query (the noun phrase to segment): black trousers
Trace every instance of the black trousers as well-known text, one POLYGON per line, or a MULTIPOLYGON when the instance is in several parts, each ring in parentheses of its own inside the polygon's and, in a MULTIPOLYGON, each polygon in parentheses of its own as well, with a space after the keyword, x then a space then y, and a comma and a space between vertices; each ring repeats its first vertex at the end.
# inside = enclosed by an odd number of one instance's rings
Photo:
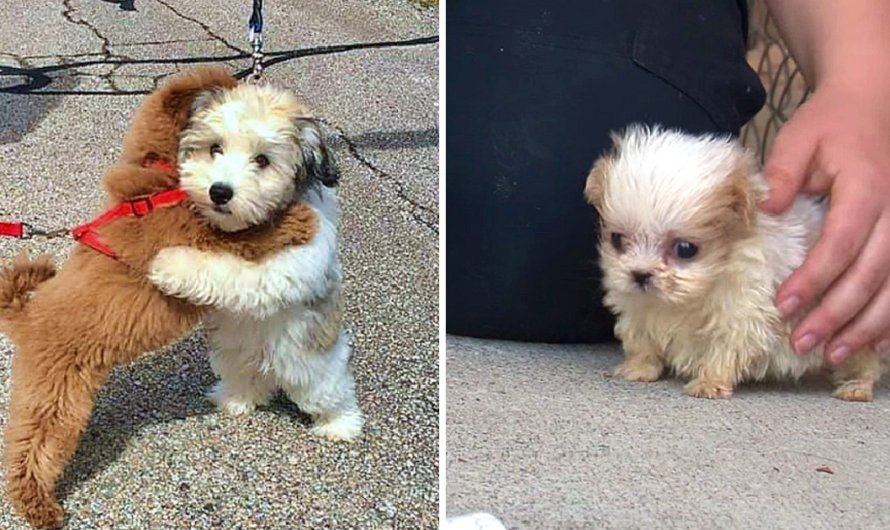
POLYGON ((761 82, 745 61, 747 15, 744 0, 595 0, 533 1, 453 0, 447 6, 446 286, 447 331, 452 334, 511 340, 550 342, 592 342, 612 339, 613 318, 601 304, 602 295, 596 248, 597 220, 595 210, 584 202, 582 194, 587 174, 597 156, 609 145, 609 133, 632 122, 656 123, 693 132, 738 133, 741 126, 762 107, 765 96, 761 82))

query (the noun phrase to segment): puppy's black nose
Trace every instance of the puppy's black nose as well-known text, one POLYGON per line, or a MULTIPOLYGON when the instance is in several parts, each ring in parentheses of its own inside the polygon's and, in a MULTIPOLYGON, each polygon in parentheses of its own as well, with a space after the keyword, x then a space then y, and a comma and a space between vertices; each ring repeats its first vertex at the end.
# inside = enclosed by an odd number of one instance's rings
POLYGON ((213 203, 217 205, 223 205, 229 202, 232 198, 234 194, 234 190, 229 185, 221 183, 213 183, 209 190, 209 195, 213 203))
POLYGON ((647 272, 637 271, 632 271, 631 275, 632 275, 634 282, 640 287, 645 288, 652 276, 652 274, 647 272))

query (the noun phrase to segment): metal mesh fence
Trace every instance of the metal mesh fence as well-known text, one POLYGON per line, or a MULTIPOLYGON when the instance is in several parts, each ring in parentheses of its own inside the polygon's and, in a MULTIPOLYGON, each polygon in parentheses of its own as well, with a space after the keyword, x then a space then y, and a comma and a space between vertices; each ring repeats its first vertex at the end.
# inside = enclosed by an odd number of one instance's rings
POLYGON ((779 128, 810 94, 802 74, 781 38, 774 22, 762 0, 749 0, 750 13, 748 62, 759 75, 766 89, 767 97, 765 107, 741 130, 741 140, 748 147, 757 152, 763 162, 765 159, 779 128))

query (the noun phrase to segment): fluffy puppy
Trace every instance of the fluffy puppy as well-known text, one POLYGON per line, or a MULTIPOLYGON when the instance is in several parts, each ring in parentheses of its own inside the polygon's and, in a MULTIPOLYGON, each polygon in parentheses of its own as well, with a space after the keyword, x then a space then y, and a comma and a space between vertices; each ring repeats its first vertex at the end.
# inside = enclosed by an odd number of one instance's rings
MULTIPOLYGON (((765 196, 768 187, 751 154, 729 137, 695 136, 676 131, 632 125, 623 134, 613 135, 613 149, 597 160, 586 181, 585 198, 598 209, 601 221, 600 253, 606 304, 617 316, 616 333, 623 343, 626 358, 614 374, 630 381, 657 381, 666 368, 689 381, 684 391, 696 397, 728 398, 738 383, 768 379, 796 379, 823 366, 821 346, 801 356, 791 351, 789 338, 793 323, 783 322, 773 301, 778 286, 797 268, 820 233, 826 206, 814 198, 800 197, 789 211, 777 217, 760 212, 756 206, 765 196)), ((855 354, 833 372, 837 397, 851 401, 869 401, 883 367, 879 357, 871 350, 855 354)))
POLYGON ((303 246, 285 249, 260 262, 252 263, 231 255, 180 247, 163 249, 151 264, 150 280, 162 291, 197 304, 213 306, 205 321, 212 346, 211 366, 221 380, 210 396, 226 413, 243 414, 266 402, 281 388, 302 410, 313 416, 315 434, 336 440, 351 440, 359 435, 364 421, 354 395, 354 383, 349 364, 351 350, 342 327, 341 271, 337 248, 338 200, 333 188, 339 175, 321 135, 298 100, 287 91, 269 86, 246 85, 209 95, 194 115, 181 143, 181 185, 208 220, 222 230, 238 230, 279 207, 281 201, 298 197, 308 205, 320 224, 312 240, 303 246), (306 158, 314 162, 303 167, 319 173, 295 181, 291 173, 294 161, 306 158), (320 185, 306 187, 305 182, 315 182, 320 185))
MULTIPOLYGON (((149 263, 162 247, 188 245, 258 261, 280 250, 311 241, 320 226, 312 208, 285 193, 275 205, 255 214, 240 232, 222 232, 205 219, 202 208, 191 209, 186 203, 157 209, 141 217, 120 218, 97 232, 119 258, 113 259, 81 244, 75 246, 65 267, 57 272, 47 257, 31 261, 22 255, 0 271, 0 327, 17 348, 12 363, 11 396, 4 448, 4 475, 11 503, 34 527, 53 528, 63 525, 64 511, 55 498, 55 483, 73 454, 92 413, 94 395, 115 365, 123 364, 149 351, 161 349, 191 332, 201 317, 205 308, 161 293, 147 279, 149 263)), ((179 136, 192 111, 200 112, 205 100, 195 97, 204 92, 235 87, 236 81, 224 71, 213 69, 182 75, 144 99, 134 116, 120 159, 103 177, 109 205, 175 187, 178 181, 174 172, 143 166, 146 158, 176 163, 179 136)), ((291 158, 290 178, 302 186, 316 171, 314 158, 291 158)))

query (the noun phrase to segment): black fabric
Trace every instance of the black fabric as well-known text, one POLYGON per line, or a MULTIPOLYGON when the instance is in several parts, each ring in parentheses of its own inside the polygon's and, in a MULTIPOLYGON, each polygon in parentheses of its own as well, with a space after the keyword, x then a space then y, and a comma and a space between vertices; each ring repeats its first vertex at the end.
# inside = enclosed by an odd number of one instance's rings
POLYGON ((597 225, 595 210, 584 202, 582 193, 586 176, 596 157, 608 146, 608 133, 632 122, 658 123, 694 132, 734 133, 763 106, 765 94, 758 78, 745 61, 746 14, 742 0, 585 0, 552 2, 467 0, 449 2, 447 14, 447 150, 446 314, 448 333, 478 337, 547 342, 586 342, 612 339, 613 319, 602 306, 595 244, 597 225))

